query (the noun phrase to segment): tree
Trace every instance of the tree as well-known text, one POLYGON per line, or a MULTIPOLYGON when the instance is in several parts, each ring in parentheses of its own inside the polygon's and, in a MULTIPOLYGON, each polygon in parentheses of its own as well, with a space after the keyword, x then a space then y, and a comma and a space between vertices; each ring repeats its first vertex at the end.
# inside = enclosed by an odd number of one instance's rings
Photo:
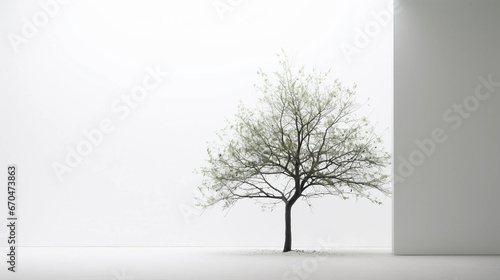
POLYGON ((383 150, 380 137, 365 117, 356 116, 359 107, 355 101, 355 85, 351 88, 346 87, 338 80, 331 81, 329 72, 323 73, 314 70, 307 73, 304 67, 296 70, 285 54, 280 63, 280 68, 270 77, 261 70, 257 71, 263 77, 263 85, 255 88, 264 94, 255 108, 250 109, 241 104, 234 120, 229 122, 227 127, 218 134, 220 142, 210 144, 208 148, 208 165, 201 170, 204 180, 197 197, 199 206, 205 208, 221 203, 225 209, 242 199, 255 199, 265 207, 283 203, 285 207, 285 240, 283 252, 290 251, 292 247, 291 220, 292 207, 301 197, 311 206, 311 198, 333 195, 345 199, 352 197, 369 199, 373 202, 381 204, 371 191, 376 191, 389 196, 389 190, 383 187, 390 179, 385 173, 390 161, 390 155, 383 150))

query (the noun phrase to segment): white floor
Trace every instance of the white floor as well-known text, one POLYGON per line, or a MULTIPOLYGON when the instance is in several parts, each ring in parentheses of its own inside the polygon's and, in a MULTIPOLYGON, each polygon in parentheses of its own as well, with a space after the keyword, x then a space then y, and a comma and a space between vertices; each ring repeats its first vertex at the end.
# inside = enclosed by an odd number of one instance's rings
POLYGON ((169 248, 165 247, 155 248, 150 247, 140 248, 115 248, 89 247, 74 248, 25 247, 18 249, 18 264, 16 273, 8 272, 4 261, 0 271, 0 279, 53 280, 102 280, 197 279, 214 279, 223 280, 256 279, 260 280, 275 279, 301 280, 306 279, 339 279, 422 280, 426 279, 453 280, 477 280, 500 279, 500 256, 393 256, 388 249, 341 249, 317 251, 305 250, 283 254, 277 249, 235 248, 169 248))

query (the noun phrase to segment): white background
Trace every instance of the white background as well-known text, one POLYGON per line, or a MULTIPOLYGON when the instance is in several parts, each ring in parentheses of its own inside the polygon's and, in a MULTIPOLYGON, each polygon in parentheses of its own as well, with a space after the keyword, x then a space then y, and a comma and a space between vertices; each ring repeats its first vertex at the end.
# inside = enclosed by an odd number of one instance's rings
MULTIPOLYGON (((373 12, 387 11, 390 1, 242 1, 220 18, 211 1, 117 1, 74 1, 60 6, 60 10, 15 50, 11 42, 12 34, 21 35, 25 17, 30 21, 42 10, 38 1, 1 1, 0 6, 0 144, 0 166, 16 163, 19 171, 19 242, 24 246, 281 246, 283 242, 283 210, 281 206, 273 212, 263 212, 251 201, 239 203, 228 213, 213 208, 200 216, 192 204, 193 189, 199 186, 201 178, 192 171, 203 166, 206 155, 206 141, 215 140, 215 132, 224 127, 226 118, 231 118, 239 101, 250 105, 259 97, 252 85, 260 82, 256 72, 259 67, 270 74, 277 65, 276 53, 283 49, 295 58, 298 63, 324 70, 329 69, 348 86, 357 83, 360 103, 370 97, 370 119, 384 135, 387 150, 392 151, 392 23, 385 27, 348 60, 340 48, 344 44, 354 45, 358 27, 361 31, 374 21, 373 12), (73 148, 84 139, 82 131, 97 128, 100 121, 109 117, 115 127, 79 166, 59 180, 51 167, 54 162, 64 163, 68 147, 73 148), (171 75, 123 120, 111 110, 111 104, 122 95, 127 95, 147 74, 147 66, 157 66, 171 75)), ((343 201, 334 197, 313 200, 312 212, 301 200, 293 210, 293 246, 318 246, 318 238, 328 238, 341 246, 376 246, 387 247, 391 245, 391 203, 388 197, 381 206, 362 201, 343 201)), ((1 245, 5 245, 5 227, 0 227, 1 245)), ((3 190, 0 194, 1 206, 7 199, 3 190)), ((5 222, 6 211, 1 210, 0 219, 5 222)))

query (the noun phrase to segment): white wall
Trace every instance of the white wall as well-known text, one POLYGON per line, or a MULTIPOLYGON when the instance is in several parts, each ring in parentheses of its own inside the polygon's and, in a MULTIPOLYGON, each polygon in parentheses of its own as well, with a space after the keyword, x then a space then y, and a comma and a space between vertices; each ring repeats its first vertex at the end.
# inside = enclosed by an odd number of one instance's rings
POLYGON ((487 0, 475 1, 453 0, 427 1, 401 0, 402 12, 395 17, 395 47, 394 148, 396 180, 394 198, 394 253, 399 254, 500 254, 500 84, 488 89, 478 78, 491 76, 493 81, 500 82, 500 1, 487 0), (426 141, 428 156, 414 141, 427 139, 435 132, 435 144, 426 141), (461 116, 459 106, 464 106, 461 116))
MULTIPOLYGON (((250 201, 237 204, 227 216, 217 208, 201 214, 192 204, 193 189, 200 185, 200 178, 191 171, 203 165, 206 158, 206 142, 216 139, 215 132, 225 127, 225 118, 231 118, 239 101, 249 104, 258 97, 252 85, 259 82, 256 72, 259 67, 271 72, 277 63, 276 54, 282 48, 295 56, 298 62, 323 69, 332 68, 333 75, 350 85, 356 82, 361 103, 371 96, 371 119, 380 131, 391 125, 392 87, 392 25, 390 16, 375 36, 346 58, 341 43, 353 45, 359 29, 374 21, 372 12, 388 12, 388 0, 344 1, 228 1, 98 0, 72 1, 59 7, 47 24, 29 32, 29 38, 16 45, 11 44, 9 34, 22 35, 25 17, 31 21, 46 10, 39 5, 50 0, 0 1, 0 130, 0 178, 5 178, 4 167, 11 162, 19 166, 19 243, 25 246, 283 246, 284 207, 264 213, 250 201), (74 149, 85 138, 82 131, 96 129, 100 121, 108 117, 116 127, 93 151, 59 180, 52 167, 54 162, 65 163, 68 147, 74 149), (111 108, 115 101, 128 94, 147 74, 147 65, 157 66, 171 74, 125 118, 111 108), (212 4, 238 2, 220 18, 212 4)), ((293 212, 294 246, 318 246, 318 238, 328 238, 340 246, 391 246, 391 206, 389 197, 382 206, 364 202, 344 201, 330 197, 314 200, 313 212, 300 200, 293 212)), ((387 150, 391 150, 391 133, 389 129, 384 135, 387 150)), ((0 228, 0 245, 5 245, 6 227, 0 228)), ((0 191, 0 209, 4 209, 6 191, 0 191)), ((0 221, 3 226, 7 211, 0 210, 0 221)))

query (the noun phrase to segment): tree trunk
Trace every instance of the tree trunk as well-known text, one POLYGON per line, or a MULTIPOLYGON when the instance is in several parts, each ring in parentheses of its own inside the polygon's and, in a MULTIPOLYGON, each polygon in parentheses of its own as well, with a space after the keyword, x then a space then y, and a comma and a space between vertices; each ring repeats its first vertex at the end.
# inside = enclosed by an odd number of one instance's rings
POLYGON ((286 252, 291 251, 292 240, 291 227, 291 212, 292 204, 287 203, 285 207, 285 240, 283 252, 286 252))

